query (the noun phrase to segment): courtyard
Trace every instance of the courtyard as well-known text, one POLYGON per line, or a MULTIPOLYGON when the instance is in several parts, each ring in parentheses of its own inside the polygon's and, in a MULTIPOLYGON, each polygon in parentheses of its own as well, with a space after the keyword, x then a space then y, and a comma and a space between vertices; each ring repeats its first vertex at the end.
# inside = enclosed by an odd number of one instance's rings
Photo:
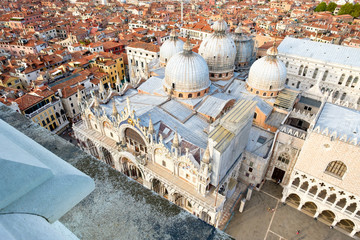
POLYGON ((347 240, 354 239, 335 229, 330 229, 329 226, 288 205, 284 205, 280 202, 282 189, 283 188, 268 180, 260 191, 253 191, 251 200, 246 202, 243 213, 238 212, 238 205, 232 220, 224 231, 238 240, 291 240, 347 240), (296 233, 300 230, 299 234, 296 233))

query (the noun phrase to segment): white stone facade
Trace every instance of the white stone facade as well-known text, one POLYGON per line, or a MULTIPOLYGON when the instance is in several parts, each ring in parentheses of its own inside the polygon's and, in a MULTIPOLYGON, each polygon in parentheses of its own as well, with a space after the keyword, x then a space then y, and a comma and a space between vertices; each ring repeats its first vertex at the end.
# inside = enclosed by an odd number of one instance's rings
POLYGON ((360 198, 360 180, 359 174, 360 170, 360 166, 357 161, 360 157, 359 144, 351 138, 332 132, 326 127, 315 127, 309 134, 305 141, 290 177, 290 180, 284 189, 282 201, 286 201, 297 206, 297 208, 316 218, 342 230, 353 236, 360 231, 360 206, 359 202, 360 198))

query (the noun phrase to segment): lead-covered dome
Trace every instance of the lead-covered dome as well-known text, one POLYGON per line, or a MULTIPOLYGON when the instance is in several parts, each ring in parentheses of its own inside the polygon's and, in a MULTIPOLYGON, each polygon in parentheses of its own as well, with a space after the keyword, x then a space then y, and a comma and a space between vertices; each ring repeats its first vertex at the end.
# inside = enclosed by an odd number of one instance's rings
POLYGON ((256 57, 256 53, 254 40, 249 36, 243 33, 240 25, 236 28, 235 32, 232 37, 235 43, 236 49, 235 65, 235 69, 238 70, 248 69, 254 61, 256 57))
POLYGON ((160 48, 160 62, 162 66, 166 66, 167 62, 169 61, 171 57, 178 53, 182 51, 183 49, 184 42, 182 40, 178 39, 178 37, 175 30, 173 30, 170 34, 170 38, 164 42, 160 48))
POLYGON ((278 51, 275 45, 267 50, 267 56, 257 60, 253 64, 250 69, 249 74, 247 81, 247 89, 251 92, 263 97, 273 97, 277 96, 280 91, 284 88, 287 74, 286 66, 281 60, 277 58, 278 51))
POLYGON ((199 54, 205 59, 209 68, 210 78, 212 80, 228 80, 233 76, 235 56, 236 56, 236 48, 235 44, 233 40, 226 32, 227 28, 228 28, 226 22, 222 18, 215 22, 212 27, 215 33, 204 39, 200 46, 199 50, 199 54))
POLYGON ((188 39, 187 42, 184 44, 183 51, 172 56, 167 65, 165 71, 165 76, 163 84, 166 92, 174 96, 181 98, 194 98, 202 96, 209 91, 210 84, 208 67, 206 62, 199 54, 192 52, 192 48, 188 39))

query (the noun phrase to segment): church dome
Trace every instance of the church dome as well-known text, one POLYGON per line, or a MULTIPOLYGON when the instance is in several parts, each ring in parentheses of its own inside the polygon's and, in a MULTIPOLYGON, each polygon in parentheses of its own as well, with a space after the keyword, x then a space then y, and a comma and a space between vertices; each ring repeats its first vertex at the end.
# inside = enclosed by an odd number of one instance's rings
POLYGON ((263 97, 275 97, 284 87, 287 74, 287 70, 285 64, 279 59, 277 57, 278 49, 274 46, 267 50, 267 56, 259 59, 254 62, 250 69, 249 74, 247 81, 247 89, 251 92, 263 97))
POLYGON ((212 27, 214 31, 214 33, 203 40, 200 46, 199 51, 200 55, 205 59, 208 65, 211 80, 228 80, 233 76, 235 56, 236 56, 236 48, 235 44, 233 40, 226 32, 228 27, 226 23, 222 18, 214 23, 212 27))
POLYGON ((209 74, 208 67, 205 60, 197 53, 192 52, 192 48, 188 39, 187 42, 184 44, 183 51, 172 56, 168 62, 165 71, 164 86, 164 90, 168 93, 177 97, 182 98, 194 98, 202 96, 207 93, 210 86, 209 74))
POLYGON ((241 27, 240 25, 236 28, 235 32, 232 37, 235 43, 236 48, 235 67, 237 70, 244 69, 248 69, 255 59, 255 50, 254 46, 255 44, 253 39, 247 35, 242 33, 241 27))
POLYGON ((166 66, 166 65, 172 56, 173 56, 177 53, 181 52, 183 49, 184 42, 182 40, 178 39, 178 37, 174 29, 170 34, 170 39, 166 40, 162 45, 160 48, 160 62, 162 66, 166 66))

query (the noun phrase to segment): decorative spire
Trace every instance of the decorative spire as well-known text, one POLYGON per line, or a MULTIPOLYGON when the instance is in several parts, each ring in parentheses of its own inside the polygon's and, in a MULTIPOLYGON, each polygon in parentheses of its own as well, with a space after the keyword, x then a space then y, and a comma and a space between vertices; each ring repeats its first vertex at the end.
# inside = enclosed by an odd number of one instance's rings
POLYGON ((119 115, 117 108, 116 109, 115 98, 113 101, 112 111, 112 115, 115 117, 117 117, 118 113, 119 115))
POLYGON ((206 163, 206 164, 210 163, 210 156, 209 145, 207 145, 207 147, 202 158, 202 162, 206 163))
POLYGON ((235 30, 235 33, 238 34, 240 34, 241 36, 242 32, 242 26, 240 22, 235 30))
POLYGON ((96 96, 94 96, 94 102, 93 107, 95 108, 99 108, 100 104, 99 106, 99 102, 96 96))
POLYGON ((170 39, 173 40, 177 40, 178 38, 177 34, 175 29, 173 29, 170 33, 170 39))
POLYGON ((104 85, 103 85, 102 81, 100 81, 99 86, 99 91, 100 93, 104 93, 105 91, 104 85))
POLYGON ((149 113, 149 124, 148 131, 151 135, 152 134, 154 133, 154 129, 153 124, 151 119, 151 115, 149 113))
POLYGON ((179 146, 179 139, 178 135, 177 130, 175 130, 175 134, 173 140, 173 144, 171 145, 175 148, 178 148, 179 146))
POLYGON ((120 86, 121 85, 121 81, 118 74, 117 75, 116 85, 120 86))
POLYGON ((183 46, 183 51, 186 53, 191 53, 192 51, 192 45, 191 45, 189 37, 190 37, 188 34, 187 39, 184 45, 183 46))

